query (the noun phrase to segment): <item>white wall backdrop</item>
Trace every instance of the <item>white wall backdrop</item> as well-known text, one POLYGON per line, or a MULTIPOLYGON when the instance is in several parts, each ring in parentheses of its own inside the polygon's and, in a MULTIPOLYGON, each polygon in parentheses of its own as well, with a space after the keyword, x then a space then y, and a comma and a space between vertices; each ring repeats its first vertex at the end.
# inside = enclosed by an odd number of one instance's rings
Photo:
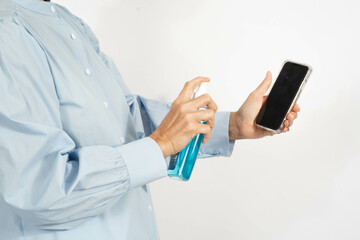
POLYGON ((300 100, 301 114, 289 133, 260 140, 243 140, 237 142, 231 158, 202 159, 197 162, 191 180, 185 183, 166 178, 151 184, 153 198, 161 238, 167 240, 199 239, 284 240, 310 239, 323 240, 360 240, 360 100, 360 27, 359 0, 309 0, 297 1, 279 0, 242 1, 228 0, 104 0, 98 1, 74 0, 56 0, 86 21, 98 36, 102 50, 115 60, 129 88, 134 92, 150 98, 171 101, 177 96, 184 82, 200 75, 212 78, 210 93, 222 110, 236 110, 263 78, 268 69, 276 76, 284 59, 292 59, 312 65, 314 70, 300 100))

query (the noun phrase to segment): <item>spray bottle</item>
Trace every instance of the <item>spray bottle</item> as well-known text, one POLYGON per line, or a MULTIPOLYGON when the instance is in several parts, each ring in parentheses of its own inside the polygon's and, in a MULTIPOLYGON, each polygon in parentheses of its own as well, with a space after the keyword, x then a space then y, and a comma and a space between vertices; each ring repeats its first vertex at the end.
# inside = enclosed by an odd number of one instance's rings
MULTIPOLYGON (((186 146, 185 148, 178 153, 170 157, 170 161, 168 169, 168 176, 175 179, 183 181, 188 181, 190 177, 196 161, 199 149, 203 139, 204 135, 202 134, 197 134, 186 146)), ((195 90, 192 99, 196 98, 202 95, 207 93, 207 82, 203 83, 195 90)), ((206 121, 201 121, 201 123, 206 124, 206 121)), ((206 107, 198 109, 201 110, 206 109, 206 107)))

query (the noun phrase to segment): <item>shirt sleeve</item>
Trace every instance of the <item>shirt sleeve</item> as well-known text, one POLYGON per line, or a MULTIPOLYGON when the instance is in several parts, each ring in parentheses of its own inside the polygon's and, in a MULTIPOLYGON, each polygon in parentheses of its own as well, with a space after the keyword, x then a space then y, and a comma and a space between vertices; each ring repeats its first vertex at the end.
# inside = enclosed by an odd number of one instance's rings
MULTIPOLYGON (((170 103, 166 103, 155 100, 147 99, 137 95, 132 95, 123 80, 120 73, 112 59, 100 50, 99 42, 92 30, 82 19, 77 18, 83 27, 85 33, 95 50, 100 56, 105 64, 116 77, 125 93, 127 101, 137 129, 139 138, 150 135, 160 124, 170 109, 171 105, 170 103)), ((199 151, 199 158, 206 158, 220 156, 231 156, 234 147, 235 141, 230 141, 228 137, 228 129, 230 112, 217 112, 215 116, 215 126, 212 132, 212 137, 207 143, 202 145, 199 151)))
POLYGON ((165 176, 167 172, 162 153, 157 144, 150 138, 146 138, 127 144, 119 146, 107 146, 103 145, 78 147, 62 127, 59 102, 46 55, 35 39, 21 26, 12 21, 0 20, 0 160, 0 197, 25 221, 41 229, 60 230, 70 229, 92 218, 101 214, 109 207, 113 206, 125 194, 131 189, 165 176), (153 164, 147 163, 144 159, 154 158, 153 164), (130 159, 140 159, 136 163, 130 159))

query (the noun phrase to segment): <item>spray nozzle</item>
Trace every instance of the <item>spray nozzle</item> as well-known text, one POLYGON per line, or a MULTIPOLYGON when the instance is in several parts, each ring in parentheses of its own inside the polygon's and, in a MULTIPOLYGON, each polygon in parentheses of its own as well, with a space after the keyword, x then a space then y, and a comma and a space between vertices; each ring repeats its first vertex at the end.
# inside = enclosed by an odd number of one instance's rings
POLYGON ((202 82, 204 83, 200 83, 202 84, 197 88, 196 89, 194 92, 192 99, 193 97, 193 99, 198 97, 207 93, 207 90, 208 82, 202 82))

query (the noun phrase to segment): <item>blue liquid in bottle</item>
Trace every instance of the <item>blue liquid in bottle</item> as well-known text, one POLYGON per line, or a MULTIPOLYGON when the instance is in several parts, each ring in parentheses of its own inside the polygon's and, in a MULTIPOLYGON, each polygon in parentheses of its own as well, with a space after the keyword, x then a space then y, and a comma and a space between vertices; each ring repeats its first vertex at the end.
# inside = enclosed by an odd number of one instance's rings
MULTIPOLYGON (((172 155, 170 161, 168 171, 168 176, 175 179, 183 181, 188 181, 190 177, 196 161, 200 146, 202 142, 204 135, 202 134, 197 134, 186 146, 184 149, 175 155, 172 155)), ((202 123, 206 124, 205 120, 202 123)))

